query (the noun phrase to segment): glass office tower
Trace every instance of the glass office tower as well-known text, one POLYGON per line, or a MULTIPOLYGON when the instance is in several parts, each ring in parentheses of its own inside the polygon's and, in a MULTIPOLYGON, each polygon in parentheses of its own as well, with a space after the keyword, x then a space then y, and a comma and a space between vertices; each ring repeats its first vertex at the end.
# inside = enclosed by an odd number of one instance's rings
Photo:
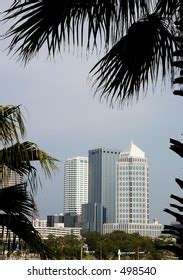
POLYGON ((115 217, 116 211, 115 207, 116 193, 116 163, 118 159, 120 154, 120 150, 112 149, 108 149, 103 147, 89 151, 89 170, 88 193, 88 204, 83 206, 83 219, 87 224, 88 230, 102 232, 103 223, 110 223, 115 222, 115 217))

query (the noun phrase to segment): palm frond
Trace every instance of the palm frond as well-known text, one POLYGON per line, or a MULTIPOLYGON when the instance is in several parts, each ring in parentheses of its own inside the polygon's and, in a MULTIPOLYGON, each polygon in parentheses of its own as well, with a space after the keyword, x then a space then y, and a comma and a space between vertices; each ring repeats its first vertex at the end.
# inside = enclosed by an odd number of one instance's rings
POLYGON ((176 221, 181 223, 182 225, 183 221, 183 216, 180 214, 169 209, 165 208, 164 211, 170 214, 176 218, 176 221))
POLYGON ((164 225, 164 230, 172 230, 172 231, 177 232, 177 235, 178 233, 180 237, 181 237, 183 233, 183 229, 180 225, 179 227, 179 223, 178 225, 164 225))
POLYGON ((118 26, 114 23, 118 22, 117 11, 116 7, 119 0, 82 0, 78 1, 66 0, 55 0, 54 3, 50 0, 37 0, 33 1, 16 1, 9 9, 5 11, 5 20, 14 19, 18 17, 16 21, 7 32, 5 37, 13 37, 9 47, 11 52, 16 46, 16 51, 25 62, 32 57, 35 53, 39 51, 43 44, 46 42, 49 54, 55 55, 56 50, 60 50, 62 43, 70 43, 70 40, 74 44, 83 46, 84 30, 88 29, 87 44, 89 46, 92 40, 94 46, 96 43, 96 39, 98 35, 104 34, 106 43, 108 43, 111 31, 117 32, 118 26))
POLYGON ((165 78, 166 73, 172 70, 172 65, 173 51, 176 45, 174 37, 171 31, 161 17, 155 14, 151 14, 145 18, 133 24, 129 29, 127 35, 122 37, 120 41, 96 64, 90 72, 96 80, 94 84, 96 87, 96 91, 101 92, 100 96, 101 100, 104 99, 111 102, 111 105, 117 101, 122 104, 136 97, 138 100, 140 88, 145 91, 150 81, 154 84, 156 83, 158 76, 161 72, 162 78, 165 78))
POLYGON ((157 3, 156 7, 156 11, 162 15, 162 16, 171 17, 176 14, 177 11, 180 7, 182 0, 159 0, 157 3))
POLYGON ((183 198, 175 195, 173 194, 172 193, 170 197, 176 200, 180 203, 183 204, 183 198))
POLYGON ((26 132, 26 130, 24 124, 24 120, 20 109, 20 105, 18 106, 10 105, 4 106, 0 105, 0 139, 3 145, 12 144, 14 140, 15 141, 19 141, 19 137, 23 138, 25 136, 26 132))
POLYGON ((28 182, 30 185, 32 190, 36 190, 39 182, 39 177, 38 177, 36 168, 32 165, 31 161, 38 161, 40 164, 43 171, 47 177, 51 178, 52 171, 53 172, 58 171, 58 167, 55 163, 56 159, 48 155, 48 154, 41 150, 39 148, 36 144, 27 141, 23 143, 17 143, 7 148, 3 148, 0 152, 0 158, 3 165, 7 168, 16 172, 21 176, 22 176, 26 179, 27 177, 28 182))
POLYGON ((171 138, 170 141, 170 145, 171 143, 170 148, 170 149, 176 153, 181 157, 183 157, 183 143, 182 143, 179 141, 171 138))
POLYGON ((57 171, 58 169, 57 164, 56 166, 55 161, 59 161, 58 160, 50 156, 46 153, 44 151, 40 150, 38 146, 34 143, 26 141, 27 142, 19 143, 19 142, 15 144, 10 147, 2 149, 0 152, 2 161, 8 168, 15 171, 21 175, 22 175, 27 171, 28 173, 31 168, 31 162, 34 161, 38 161, 41 165, 42 168, 45 173, 46 176, 50 177, 52 171, 57 171))
POLYGON ((33 250, 40 255, 42 259, 48 259, 52 258, 51 253, 42 240, 40 234, 35 229, 31 223, 27 218, 27 217, 20 215, 14 215, 10 213, 11 214, 0 214, 0 224, 3 228, 6 227, 6 228, 17 236, 21 239, 33 250))
POLYGON ((183 189, 183 180, 181 180, 178 178, 175 179, 175 180, 177 184, 178 184, 181 189, 183 189))
POLYGON ((18 54, 20 59, 24 60, 25 62, 35 55, 45 43, 47 44, 48 52, 54 56, 57 50, 61 52, 61 45, 65 43, 83 46, 84 37, 86 37, 86 42, 87 48, 98 45, 97 38, 104 42, 107 47, 109 43, 116 41, 121 36, 121 32, 125 32, 131 24, 149 11, 151 11, 155 4, 156 0, 127 0, 123 1, 117 0, 61 0, 54 0, 54 4, 52 0, 35 0, 31 1, 21 0, 13 3, 9 9, 5 11, 5 15, 4 20, 17 19, 16 21, 7 32, 5 37, 11 37, 12 39, 9 47, 10 53, 13 49, 18 54))
POLYGON ((181 212, 183 212, 183 206, 178 205, 174 204, 170 204, 170 206, 177 209, 181 212))
POLYGON ((155 7, 157 1, 155 0, 127 0, 123 1, 119 1, 119 14, 120 20, 122 23, 122 33, 126 32, 131 25, 135 22, 136 22, 141 18, 146 15, 152 13, 155 7))
POLYGON ((1 188, 0 191, 0 209, 4 211, 7 214, 17 214, 24 215, 31 218, 35 217, 35 214, 37 214, 37 209, 32 195, 27 191, 25 182, 20 184, 14 185, 9 187, 1 188))

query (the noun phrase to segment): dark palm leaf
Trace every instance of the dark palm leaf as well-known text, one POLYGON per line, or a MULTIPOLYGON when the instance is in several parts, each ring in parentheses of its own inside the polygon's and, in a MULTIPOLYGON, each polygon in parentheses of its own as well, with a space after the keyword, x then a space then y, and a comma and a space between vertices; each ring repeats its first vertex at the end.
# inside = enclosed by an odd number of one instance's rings
POLYGON ((179 210, 181 212, 183 212, 183 206, 178 205, 174 204, 170 204, 170 206, 175 208, 179 210))
POLYGON ((181 142, 171 138, 170 140, 171 146, 170 144, 170 149, 176 153, 181 157, 183 157, 183 143, 181 143, 181 142))
POLYGON ((2 142, 5 145, 14 143, 12 142, 15 141, 19 141, 19 136, 22 137, 24 137, 26 133, 25 126, 24 127, 23 117, 20 109, 20 105, 18 106, 11 105, 3 106, 1 104, 0 109, 0 138, 2 142))
POLYGON ((170 197, 176 200, 180 203, 183 204, 183 198, 172 194, 171 195, 170 197))
POLYGON ((120 41, 97 63, 91 71, 96 79, 95 85, 97 86, 97 90, 101 91, 101 99, 111 100, 111 104, 117 101, 121 103, 127 102, 134 97, 138 98, 140 89, 145 90, 149 81, 155 83, 158 77, 159 73, 162 73, 162 78, 164 78, 167 72, 171 69, 173 52, 175 45, 175 40, 170 30, 162 18, 155 14, 152 14, 141 20, 131 26, 126 36, 122 37, 120 41))
POLYGON ((166 230, 164 230, 160 233, 163 234, 170 235, 170 234, 177 238, 177 239, 180 238, 180 235, 177 231, 170 229, 166 230))
POLYGON ((155 5, 157 1, 155 0, 127 0, 125 1, 119 1, 119 16, 122 23, 122 31, 126 33, 126 32, 131 25, 145 15, 146 15, 152 12, 155 7, 155 5))
POLYGON ((14 186, 3 188, 0 189, 0 209, 4 211, 7 214, 13 213, 15 214, 16 213, 27 216, 31 218, 33 218, 37 212, 36 206, 33 198, 31 194, 27 191, 25 182, 23 185, 23 183, 14 186))
POLYGON ((168 230, 169 229, 173 230, 178 231, 182 234, 183 234, 183 227, 182 229, 181 225, 177 224, 179 225, 166 225, 165 224, 164 229, 168 230))
POLYGON ((43 170, 44 171, 46 176, 50 177, 51 175, 51 171, 55 171, 58 170, 58 169, 55 163, 56 159, 49 156, 48 154, 41 150, 39 148, 36 144, 26 141, 27 142, 19 143, 19 142, 15 144, 10 147, 0 150, 0 153, 2 161, 7 167, 21 174, 22 174, 27 171, 28 173, 31 168, 31 161, 39 161, 43 170))
POLYGON ((56 160, 38 148, 36 144, 29 142, 19 143, 19 137, 24 137, 25 133, 25 128, 21 112, 19 106, 14 106, 10 105, 8 106, 0 106, 0 139, 4 148, 0 150, 0 224, 2 231, 2 236, 6 235, 6 240, 9 252, 14 247, 16 238, 21 239, 28 244, 31 249, 33 249, 41 255, 41 258, 48 258, 49 252, 46 247, 37 231, 34 228, 28 218, 33 218, 37 211, 33 197, 27 190, 27 182, 29 182, 33 191, 37 186, 37 169, 31 165, 31 161, 39 161, 43 170, 47 176, 51 177, 51 172, 57 170, 57 167, 55 163, 56 160), (8 143, 12 146, 7 147, 8 143), (12 144, 16 141, 16 144, 12 144))
POLYGON ((19 143, 19 142, 15 144, 10 147, 0 150, 0 158, 2 163, 1 164, 5 165, 7 168, 16 172, 21 176, 23 176, 27 178, 32 190, 36 190, 37 188, 39 179, 37 175, 37 171, 35 167, 31 164, 31 161, 38 161, 40 164, 46 176, 51 177, 51 172, 55 172, 59 169, 55 163, 57 160, 49 156, 48 154, 41 150, 39 148, 36 144, 27 141, 23 143, 19 143))
POLYGON ((183 188, 183 180, 181 180, 178 178, 175 179, 175 180, 178 185, 179 185, 182 190, 183 188))
POLYGON ((32 249, 36 252, 40 254, 41 258, 44 259, 51 258, 51 254, 50 252, 42 240, 39 233, 37 232, 31 223, 26 217, 21 215, 5 214, 0 214, 0 224, 3 228, 5 227, 21 239, 32 249))
POLYGON ((182 0, 159 0, 157 3, 156 7, 156 11, 160 13, 160 14, 164 16, 168 16, 172 17, 173 14, 174 16, 176 12, 180 7, 182 0))
POLYGON ((6 37, 13 37, 13 38, 10 44, 10 51, 15 48, 21 59, 26 61, 32 57, 35 53, 39 51, 43 44, 47 43, 49 54, 55 55, 56 50, 60 51, 61 43, 68 43, 72 42, 75 45, 83 44, 84 34, 87 30, 86 40, 88 49, 92 43, 95 47, 97 44, 97 37, 104 41, 107 46, 111 39, 113 42, 122 35, 120 33, 126 31, 130 24, 137 20, 149 10, 151 9, 155 1, 151 0, 124 0, 126 1, 114 0, 58 0, 45 0, 33 0, 31 1, 22 0, 13 2, 13 4, 6 12, 5 20, 18 18, 14 25, 9 30, 6 34, 6 37))
POLYGON ((183 223, 183 216, 180 214, 169 209, 165 208, 164 211, 170 214, 176 218, 176 221, 181 223, 182 225, 183 223))
POLYGON ((52 0, 36 0, 34 1, 16 1, 6 12, 5 20, 7 20, 18 17, 17 21, 15 23, 9 30, 6 35, 8 37, 13 37, 10 46, 10 52, 16 46, 21 58, 25 60, 30 59, 42 46, 46 41, 49 53, 55 55, 56 50, 60 51, 61 43, 70 43, 71 38, 73 43, 79 45, 80 42, 83 46, 84 27, 87 20, 86 28, 88 29, 88 47, 90 44, 92 38, 95 46, 97 35, 102 36, 103 32, 106 39, 106 43, 108 43, 111 30, 118 28, 113 23, 117 21, 116 7, 118 0, 82 0, 78 1, 68 0, 54 0, 54 4, 52 0))
POLYGON ((180 239, 178 240, 182 239, 183 229, 183 228, 182 228, 178 225, 166 225, 165 224, 164 229, 162 233, 164 233, 166 230, 166 233, 170 234, 170 232, 175 236, 177 236, 175 237, 180 239))

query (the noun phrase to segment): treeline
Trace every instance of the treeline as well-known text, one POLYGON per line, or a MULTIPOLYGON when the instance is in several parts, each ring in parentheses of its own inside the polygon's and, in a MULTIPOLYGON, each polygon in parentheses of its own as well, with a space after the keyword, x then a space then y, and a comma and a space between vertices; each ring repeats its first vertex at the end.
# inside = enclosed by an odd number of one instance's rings
POLYGON ((98 259, 113 260, 118 259, 118 251, 120 250, 121 253, 120 258, 123 259, 168 259, 175 258, 172 254, 164 250, 159 249, 164 245, 171 244, 173 239, 167 237, 163 237, 156 239, 152 240, 151 238, 141 236, 137 233, 131 234, 119 231, 114 232, 109 234, 101 234, 96 232, 92 232, 84 234, 80 240, 75 236, 71 235, 67 235, 63 237, 55 237, 51 234, 45 242, 53 255, 54 259, 98 259))

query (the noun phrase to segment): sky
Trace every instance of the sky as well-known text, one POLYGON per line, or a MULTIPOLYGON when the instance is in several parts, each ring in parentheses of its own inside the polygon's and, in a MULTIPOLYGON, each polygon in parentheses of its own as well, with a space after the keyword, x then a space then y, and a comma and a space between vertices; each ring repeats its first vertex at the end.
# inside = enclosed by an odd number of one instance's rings
MULTIPOLYGON (((169 206, 171 193, 179 195, 180 191, 174 180, 182 177, 182 161, 176 154, 169 149, 169 139, 174 138, 181 141, 182 125, 182 107, 183 99, 174 96, 168 82, 164 90, 159 82, 153 94, 150 89, 145 97, 141 92, 139 101, 122 109, 109 107, 109 104, 99 102, 99 97, 95 96, 88 78, 89 71, 98 59, 95 54, 87 59, 84 54, 82 58, 67 52, 56 55, 54 60, 47 59, 47 51, 45 47, 41 50, 40 54, 28 63, 25 67, 13 57, 7 55, 8 40, 0 40, 0 83, 1 87, 0 104, 4 105, 11 104, 15 105, 21 104, 26 121, 26 125, 28 134, 27 139, 38 144, 40 148, 59 160, 60 172, 52 176, 52 180, 45 180, 43 174, 40 175, 43 185, 37 192, 36 199, 41 219, 50 214, 63 213, 63 184, 64 162, 67 158, 77 156, 88 156, 88 150, 103 146, 110 148, 124 149, 132 141, 145 152, 149 162, 150 184, 150 219, 157 218, 162 224, 169 223, 174 219, 162 210, 169 206)), ((0 0, 0 12, 4 11, 12 1, 0 0)), ((4 33, 8 25, 1 23, 0 34, 4 33)))

